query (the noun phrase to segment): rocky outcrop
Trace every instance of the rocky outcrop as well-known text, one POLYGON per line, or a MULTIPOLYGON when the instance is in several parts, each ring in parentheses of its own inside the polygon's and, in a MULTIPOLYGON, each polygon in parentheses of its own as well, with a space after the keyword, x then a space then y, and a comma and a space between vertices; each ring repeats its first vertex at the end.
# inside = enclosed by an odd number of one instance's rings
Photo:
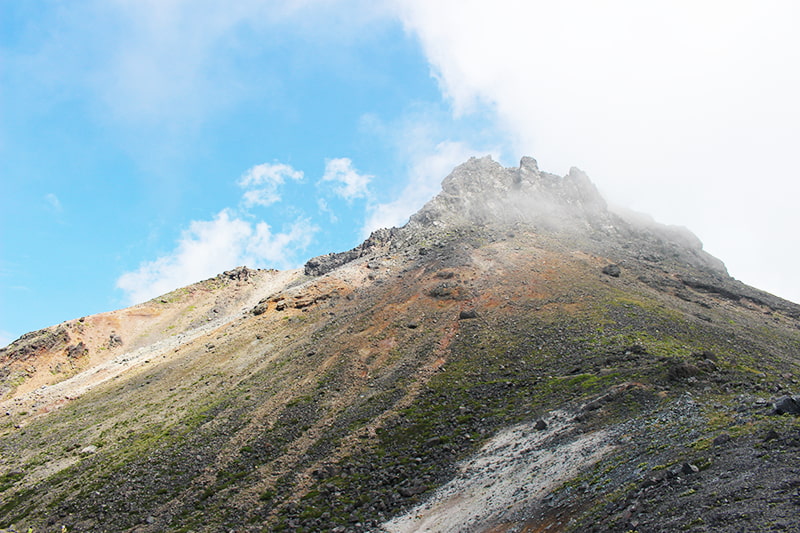
POLYGON ((521 222, 560 225, 578 221, 589 222, 606 218, 608 214, 606 203, 586 174, 574 167, 563 177, 540 171, 535 160, 529 157, 523 157, 518 168, 506 168, 486 156, 482 158, 473 158, 457 167, 442 181, 442 191, 410 219, 409 227, 424 226, 457 225, 493 222, 508 223, 521 222))
POLYGON ((230 270, 226 271, 216 277, 221 279, 225 279, 235 281, 246 281, 252 277, 257 271, 250 269, 245 266, 240 266, 230 270))
POLYGON ((362 244, 346 252, 332 253, 312 258, 305 265, 305 274, 311 276, 323 275, 345 264, 365 256, 381 246, 394 243, 397 247, 420 246, 433 233, 441 233, 457 227, 485 224, 538 223, 545 227, 580 226, 607 219, 609 215, 605 201, 585 173, 574 167, 564 178, 539 171, 536 161, 529 157, 522 158, 519 168, 506 168, 488 156, 472 159, 455 168, 442 182, 442 191, 410 219, 408 224, 401 228, 381 229, 374 232, 362 244))
POLYGON ((28 333, 18 339, 5 348, 0 349, 0 359, 7 361, 24 361, 30 358, 46 352, 54 351, 67 345, 70 341, 70 336, 66 329, 62 327, 44 329, 28 333))
POLYGON ((777 400, 774 405, 774 412, 777 414, 787 414, 800 415, 800 399, 790 396, 784 396, 777 400))
POLYGON ((109 350, 117 347, 123 345, 123 340, 121 336, 115 332, 113 330, 109 336, 108 345, 109 350))
POLYGON ((375 231, 362 243, 358 246, 346 252, 335 253, 331 253, 315 257, 307 261, 304 267, 305 274, 309 276, 318 276, 323 275, 345 264, 362 257, 373 251, 378 247, 389 243, 398 230, 395 227, 390 229, 380 229, 375 231))
POLYGON ((88 354, 88 349, 84 342, 80 340, 77 344, 68 346, 66 350, 67 357, 70 359, 76 359, 88 354))

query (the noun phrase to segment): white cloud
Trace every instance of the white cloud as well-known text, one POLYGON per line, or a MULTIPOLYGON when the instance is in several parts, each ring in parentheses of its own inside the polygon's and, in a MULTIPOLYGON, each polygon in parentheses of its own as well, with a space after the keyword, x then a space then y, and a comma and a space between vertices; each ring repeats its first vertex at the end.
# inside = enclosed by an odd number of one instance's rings
POLYGON ((244 173, 238 182, 239 186, 244 187, 248 187, 256 185, 273 184, 280 184, 284 183, 285 179, 301 180, 304 176, 303 172, 295 169, 289 165, 281 163, 277 163, 271 164, 265 163, 254 166, 244 173))
POLYGON ((202 280, 239 265, 254 267, 290 268, 297 266, 299 255, 308 247, 319 228, 301 215, 277 234, 264 220, 255 220, 249 208, 256 206, 269 206, 281 200, 280 188, 288 180, 301 181, 304 173, 284 163, 265 163, 251 167, 235 183, 244 190, 239 211, 228 208, 222 210, 211 220, 192 221, 183 233, 172 251, 155 260, 144 262, 134 271, 124 273, 118 278, 116 286, 125 292, 130 303, 141 302, 183 286, 202 280))
POLYGON ((62 213, 63 209, 62 205, 59 199, 56 195, 52 193, 47 193, 44 198, 49 207, 53 212, 58 213, 62 213))
POLYGON ((279 202, 281 198, 276 190, 265 188, 267 189, 259 189, 247 191, 242 195, 243 202, 245 206, 250 207, 258 205, 263 206, 267 206, 279 202))
POLYGON ((255 267, 270 266, 284 268, 295 266, 298 253, 307 247, 317 228, 305 219, 297 219, 285 232, 275 233, 264 221, 255 224, 237 217, 229 209, 223 209, 210 221, 193 221, 181 237, 173 251, 155 260, 143 263, 137 270, 123 274, 117 281, 117 287, 123 290, 131 303, 138 303, 175 289, 213 276, 227 269, 240 265, 255 267))
POLYGON ((374 176, 371 175, 361 174, 353 167, 352 162, 349 158, 334 158, 326 161, 325 172, 320 182, 330 182, 339 183, 333 188, 336 194, 349 201, 358 198, 369 198, 369 192, 368 186, 374 176))
POLYGON ((327 201, 323 198, 317 198, 317 204, 320 212, 327 214, 329 219, 330 223, 334 223, 338 222, 338 218, 332 208, 328 205, 327 201))
POLYGON ((306 219, 298 219, 290 226, 286 232, 274 234, 269 225, 264 222, 260 222, 256 225, 251 241, 246 244, 244 259, 246 263, 253 264, 258 266, 269 265, 281 268, 288 268, 296 265, 297 253, 307 248, 318 228, 306 219))
POLYGON ((279 163, 271 164, 265 163, 254 166, 244 173, 237 183, 242 188, 258 187, 246 191, 243 195, 243 203, 245 207, 262 206, 268 206, 277 202, 281 199, 278 189, 288 179, 299 181, 303 179, 303 173, 286 164, 279 163))
POLYGON ((541 2, 517 1, 408 0, 394 5, 408 29, 418 35, 442 90, 458 115, 491 108, 504 130, 513 133, 516 155, 534 155, 545 170, 564 174, 571 165, 583 167, 610 199, 648 213, 663 221, 687 225, 745 281, 800 301, 800 283, 795 276, 780 275, 800 260, 800 249, 786 245, 800 222, 796 201, 800 191, 794 155, 800 142, 800 62, 800 35, 793 26, 800 16, 800 4, 791 0, 719 2, 680 1, 658 4, 630 0, 541 2))

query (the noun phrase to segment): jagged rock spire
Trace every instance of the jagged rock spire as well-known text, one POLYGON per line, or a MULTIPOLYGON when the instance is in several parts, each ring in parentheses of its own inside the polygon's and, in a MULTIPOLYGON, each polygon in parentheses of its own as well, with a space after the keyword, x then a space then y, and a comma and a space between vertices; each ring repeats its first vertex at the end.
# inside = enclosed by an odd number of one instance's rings
POLYGON ((409 220, 411 225, 482 223, 495 222, 511 222, 561 221, 602 217, 607 215, 607 204, 585 173, 574 167, 563 177, 540 171, 534 158, 523 157, 518 168, 506 168, 486 156, 481 158, 473 158, 455 168, 443 181, 441 192, 409 220))

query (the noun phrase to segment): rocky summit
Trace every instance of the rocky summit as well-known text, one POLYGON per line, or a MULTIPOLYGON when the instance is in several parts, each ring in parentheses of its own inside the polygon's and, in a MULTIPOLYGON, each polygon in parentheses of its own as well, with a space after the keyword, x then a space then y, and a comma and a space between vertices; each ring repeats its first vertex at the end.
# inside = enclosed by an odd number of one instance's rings
POLYGON ((574 168, 564 178, 541 171, 533 159, 523 158, 518 168, 505 168, 488 157, 466 161, 443 180, 442 191, 400 228, 378 230, 354 250, 312 258, 301 269, 282 271, 237 268, 130 308, 72 320, 25 335, 0 352, 0 527, 8 531, 261 532, 549 532, 800 531, 800 306, 736 281, 688 229, 659 225, 647 217, 610 208, 584 173, 574 168))

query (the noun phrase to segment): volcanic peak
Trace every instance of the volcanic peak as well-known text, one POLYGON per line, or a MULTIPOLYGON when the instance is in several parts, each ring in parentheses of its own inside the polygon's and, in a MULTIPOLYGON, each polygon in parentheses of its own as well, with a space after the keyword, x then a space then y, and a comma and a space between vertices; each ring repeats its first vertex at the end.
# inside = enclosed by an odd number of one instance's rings
POLYGON ((410 217, 409 221, 404 227, 377 230, 356 248, 345 252, 329 254, 313 258, 305 264, 305 274, 315 276, 322 275, 342 265, 382 249, 399 251, 419 249, 429 243, 457 239, 474 239, 477 233, 492 241, 518 227, 574 249, 608 257, 618 262, 645 260, 654 263, 672 263, 671 270, 687 267, 700 270, 714 277, 728 278, 724 263, 703 250, 701 241, 686 228, 659 224, 643 215, 611 209, 596 187, 584 172, 574 167, 563 177, 539 170, 536 160, 531 157, 522 157, 519 167, 504 167, 489 156, 470 159, 457 167, 443 180, 441 192, 410 217))

